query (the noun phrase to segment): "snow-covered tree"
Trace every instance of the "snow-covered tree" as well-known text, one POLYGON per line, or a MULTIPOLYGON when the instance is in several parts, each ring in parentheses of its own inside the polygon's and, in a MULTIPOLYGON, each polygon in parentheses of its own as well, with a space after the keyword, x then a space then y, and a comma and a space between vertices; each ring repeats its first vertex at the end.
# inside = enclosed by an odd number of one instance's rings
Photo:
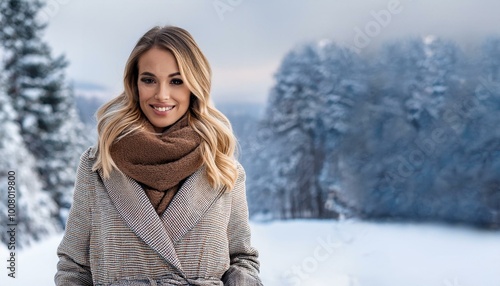
POLYGON ((51 48, 41 39, 46 25, 37 21, 37 12, 44 6, 40 0, 6 0, 0 2, 0 45, 3 49, 2 76, 5 80, 5 89, 13 104, 16 115, 15 121, 18 123, 23 141, 29 151, 35 158, 36 170, 42 180, 43 188, 54 199, 61 211, 57 215, 63 225, 66 211, 70 206, 72 189, 78 157, 86 144, 76 112, 73 95, 65 80, 64 69, 67 63, 63 56, 55 58, 51 55, 51 48))
POLYGON ((455 43, 432 36, 396 42, 387 46, 382 50, 381 60, 375 63, 374 69, 384 77, 382 82, 386 85, 380 89, 389 92, 388 96, 394 98, 398 101, 402 100, 407 119, 416 129, 428 127, 429 122, 440 117, 445 105, 445 98, 450 97, 458 97, 462 87, 462 80, 465 74, 460 59, 462 55, 455 43))
MULTIPOLYGON (((8 228, 8 223, 17 223, 16 228, 16 232, 20 234, 16 238, 16 246, 21 247, 25 246, 34 240, 38 240, 47 235, 52 234, 60 230, 59 222, 53 218, 57 213, 57 206, 48 194, 42 190, 42 184, 35 166, 35 160, 31 153, 27 150, 21 137, 19 127, 16 121, 16 111, 11 107, 10 99, 0 88, 0 183, 2 186, 8 186, 9 174, 12 174, 11 181, 15 189, 10 198, 16 201, 10 201, 10 207, 12 216, 7 216, 9 207, 9 199, 9 194, 6 187, 4 191, 0 192, 0 226, 8 228), (14 221, 8 221, 11 217, 14 221)), ((0 242, 8 244, 10 237, 6 229, 2 229, 0 236, 0 242)))
POLYGON ((467 182, 468 188, 477 190, 479 199, 487 209, 487 216, 486 220, 500 226, 500 180, 497 176, 500 172, 500 128, 500 118, 498 114, 500 110, 500 37, 492 37, 485 40, 482 44, 476 58, 478 66, 474 70, 477 74, 475 90, 471 97, 461 102, 459 106, 463 117, 467 119, 462 137, 467 138, 467 156, 463 161, 469 168, 471 175, 467 182))
POLYGON ((277 82, 271 91, 267 109, 255 140, 249 175, 249 204, 252 216, 257 219, 342 216, 347 215, 370 218, 387 218, 457 222, 494 227, 500 226, 500 182, 497 177, 500 170, 500 120, 497 115, 500 109, 500 40, 493 38, 486 41, 475 61, 471 61, 453 42, 430 36, 393 43, 364 59, 327 41, 302 46, 290 52, 284 59, 275 77, 277 82))
POLYGON ((499 219, 491 215, 485 203, 484 192, 494 193, 491 189, 496 183, 491 179, 486 179, 488 174, 498 173, 494 153, 499 136, 496 132, 492 132, 499 123, 494 110, 484 110, 495 105, 489 103, 483 104, 478 101, 473 89, 478 69, 457 48, 453 43, 431 37, 400 42, 386 46, 371 67, 374 71, 369 79, 371 93, 362 99, 363 104, 358 104, 353 112, 352 132, 343 140, 344 144, 340 146, 343 181, 355 203, 353 208, 359 211, 358 215, 372 218, 377 217, 405 218, 415 220, 439 220, 488 225, 494 224, 499 219))
POLYGON ((322 217, 331 217, 337 215, 325 203, 333 186, 337 183, 335 168, 335 149, 339 134, 346 132, 349 111, 357 95, 364 92, 364 86, 358 82, 361 68, 360 61, 354 53, 329 41, 320 42, 301 46, 290 52, 284 59, 275 77, 276 83, 271 92, 266 113, 259 132, 255 158, 257 166, 252 174, 255 183, 250 189, 255 192, 254 201, 250 206, 253 214, 261 215, 267 218, 322 217), (272 164, 266 164, 271 157, 272 164))

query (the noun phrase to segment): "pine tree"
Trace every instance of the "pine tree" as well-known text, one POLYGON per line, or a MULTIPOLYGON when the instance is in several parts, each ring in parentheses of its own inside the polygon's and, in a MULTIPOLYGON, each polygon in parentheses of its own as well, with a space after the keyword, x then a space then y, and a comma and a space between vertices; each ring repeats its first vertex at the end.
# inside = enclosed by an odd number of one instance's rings
POLYGON ((360 61, 354 53, 329 41, 323 41, 297 47, 285 57, 275 77, 276 83, 271 92, 267 112, 258 138, 261 147, 256 149, 256 163, 259 167, 254 169, 255 186, 251 190, 266 190, 270 193, 259 195, 268 199, 251 205, 251 211, 265 218, 332 217, 336 215, 325 203, 330 194, 337 185, 335 157, 338 155, 335 151, 340 134, 346 133, 349 112, 356 96, 364 92, 363 84, 358 81, 360 74, 360 61), (266 162, 271 158, 272 164, 260 163, 266 162))
POLYGON ((37 12, 44 6, 40 0, 8 0, 0 2, 0 25, 2 29, 0 33, 0 44, 4 49, 3 62, 3 71, 6 84, 6 92, 12 101, 17 114, 16 121, 20 125, 20 130, 24 143, 35 158, 37 171, 43 181, 43 188, 55 201, 60 209, 59 218, 62 225, 65 220, 64 215, 70 206, 71 200, 71 191, 74 180, 77 159, 86 143, 81 134, 81 126, 76 115, 73 94, 65 82, 64 70, 67 64, 63 55, 55 58, 51 55, 51 48, 41 39, 46 25, 37 21, 37 12))
POLYGON ((492 37, 485 40, 481 46, 476 60, 479 65, 477 76, 477 84, 475 88, 474 95, 468 100, 463 102, 462 109, 468 117, 468 121, 465 130, 464 135, 468 137, 467 152, 467 156, 464 161, 473 166, 481 166, 475 169, 475 178, 467 182, 471 189, 476 188, 481 192, 480 199, 488 209, 487 220, 490 226, 500 227, 500 179, 497 177, 500 171, 500 130, 498 127, 500 124, 500 119, 498 115, 500 111, 500 37, 492 37), (477 181, 477 177, 481 178, 480 188, 474 185, 477 181))
POLYGON ((13 175, 14 189, 14 193, 9 197, 7 190, 0 192, 0 225, 2 229, 0 236, 0 242, 7 244, 11 236, 7 233, 8 223, 17 223, 15 232, 23 234, 16 237, 16 247, 22 247, 28 245, 31 241, 38 240, 47 235, 60 231, 59 222, 53 218, 57 215, 57 208, 54 202, 42 189, 42 184, 35 167, 35 159, 27 149, 20 135, 20 131, 17 122, 15 122, 16 114, 10 103, 10 100, 0 88, 0 182, 2 186, 8 186, 9 173, 13 175), (16 201, 10 201, 11 205, 9 206, 9 198, 16 201), (7 216, 8 212, 15 216, 7 216), (14 221, 9 221, 11 217, 14 221))
POLYGON ((433 37, 425 37, 391 44, 370 60, 362 60, 352 53, 326 41, 294 49, 285 58, 276 75, 276 83, 271 92, 266 113, 257 137, 249 182, 250 209, 254 219, 284 219, 300 217, 326 217, 320 208, 330 209, 339 214, 373 218, 387 218, 457 222, 493 227, 500 226, 500 151, 500 119, 497 115, 500 109, 500 39, 492 38, 486 41, 474 61, 470 61, 453 42, 433 37))

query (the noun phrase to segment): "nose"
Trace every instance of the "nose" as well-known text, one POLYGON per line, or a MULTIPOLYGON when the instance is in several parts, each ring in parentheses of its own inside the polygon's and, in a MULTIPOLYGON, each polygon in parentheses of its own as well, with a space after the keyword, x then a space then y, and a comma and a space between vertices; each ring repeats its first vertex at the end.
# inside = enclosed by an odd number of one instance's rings
POLYGON ((171 91, 168 85, 169 84, 160 84, 156 93, 155 98, 160 101, 165 101, 169 99, 170 99, 170 93, 171 91))

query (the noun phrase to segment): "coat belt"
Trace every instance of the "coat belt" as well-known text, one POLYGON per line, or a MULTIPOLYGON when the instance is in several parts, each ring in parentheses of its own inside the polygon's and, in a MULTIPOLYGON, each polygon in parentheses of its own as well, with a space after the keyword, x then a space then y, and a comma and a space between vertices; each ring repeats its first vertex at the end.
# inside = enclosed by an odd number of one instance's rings
MULTIPOLYGON (((214 278, 210 279, 205 279, 201 278, 197 279, 191 279, 182 277, 178 275, 169 275, 166 277, 162 277, 158 279, 153 279, 149 278, 143 279, 126 279, 114 282, 108 286, 223 286, 223 282, 219 279, 214 278)), ((96 284, 96 286, 103 285, 105 284, 96 284)))

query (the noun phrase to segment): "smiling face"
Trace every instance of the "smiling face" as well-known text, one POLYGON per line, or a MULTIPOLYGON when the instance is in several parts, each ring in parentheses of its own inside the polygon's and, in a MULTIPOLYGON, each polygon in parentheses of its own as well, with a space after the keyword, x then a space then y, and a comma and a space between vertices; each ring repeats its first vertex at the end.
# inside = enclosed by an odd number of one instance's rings
POLYGON ((137 84, 138 88, 140 107, 143 113, 154 127, 156 132, 161 132, 167 127, 173 124, 181 118, 188 110, 190 103, 190 91, 181 76, 176 59, 173 54, 169 51, 154 47, 142 55, 138 61, 138 80, 137 84))

